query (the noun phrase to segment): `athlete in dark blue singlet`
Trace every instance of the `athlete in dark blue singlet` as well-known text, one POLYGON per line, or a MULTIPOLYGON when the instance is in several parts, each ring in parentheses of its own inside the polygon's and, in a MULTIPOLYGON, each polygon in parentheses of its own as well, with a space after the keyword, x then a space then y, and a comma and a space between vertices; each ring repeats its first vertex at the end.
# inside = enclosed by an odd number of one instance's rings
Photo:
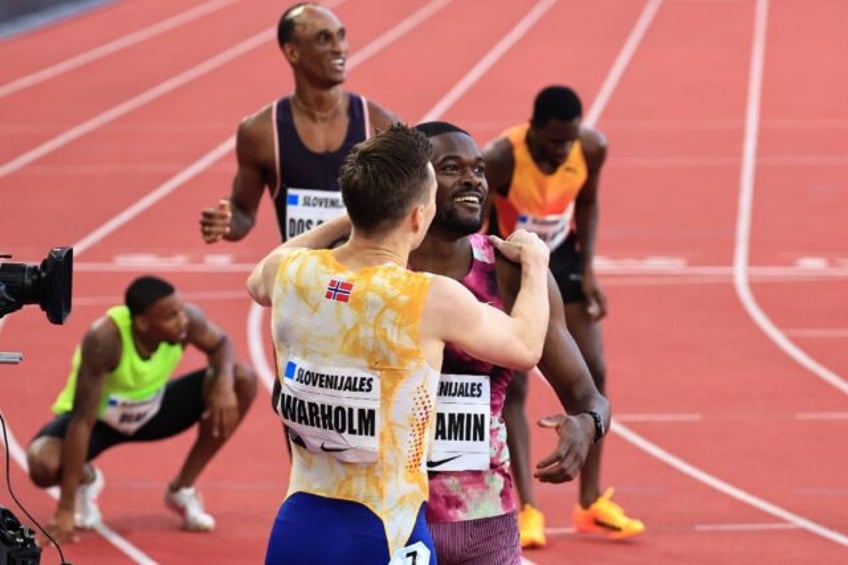
POLYGON ((296 99, 285 97, 274 103, 274 136, 277 146, 275 171, 278 182, 271 190, 279 224, 281 237, 284 241, 344 212, 344 207, 339 190, 338 172, 342 162, 353 146, 367 138, 370 130, 366 98, 348 92, 348 127, 341 145, 337 150, 317 153, 309 149, 299 137, 296 127, 294 114, 298 108, 296 99))
POLYGON ((377 103, 343 90, 348 50, 346 31, 338 17, 329 9, 316 3, 306 2, 293 5, 284 12, 278 24, 278 43, 293 71, 294 89, 292 94, 266 106, 240 122, 236 140, 237 169, 230 196, 220 200, 218 205, 202 209, 200 223, 202 237, 208 244, 222 239, 237 241, 245 237, 255 224, 258 207, 266 185, 275 201, 281 238, 285 239, 341 212, 336 179, 341 161, 353 145, 399 120, 377 103), (327 192, 323 194, 295 191, 291 188, 327 192))

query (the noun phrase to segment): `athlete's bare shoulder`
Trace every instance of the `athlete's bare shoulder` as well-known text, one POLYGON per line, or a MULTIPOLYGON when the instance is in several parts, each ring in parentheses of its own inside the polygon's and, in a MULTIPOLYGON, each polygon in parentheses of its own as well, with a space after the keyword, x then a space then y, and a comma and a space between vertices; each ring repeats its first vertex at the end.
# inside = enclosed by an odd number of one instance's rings
POLYGON ((600 130, 587 126, 582 126, 580 133, 580 141, 585 155, 590 164, 594 163, 598 167, 602 164, 606 156, 608 144, 606 136, 600 130))
POLYGON ((273 104, 267 104, 256 112, 245 117, 239 122, 239 135, 247 137, 251 139, 256 139, 273 131, 273 104))
POLYGON ((371 99, 367 99, 367 104, 372 131, 368 133, 373 136, 378 132, 387 128, 394 123, 399 123, 400 121, 399 117, 386 109, 378 103, 371 99))
POLYGON ((236 140, 236 145, 239 161, 242 165, 251 166, 265 170, 272 166, 275 161, 274 148, 275 150, 273 120, 273 104, 268 104, 255 113, 245 117, 239 123, 236 140))
POLYGON ((511 183, 514 170, 514 159, 512 142, 505 136, 500 136, 487 143, 484 148, 483 153, 487 178, 490 190, 502 195, 505 195, 511 183))

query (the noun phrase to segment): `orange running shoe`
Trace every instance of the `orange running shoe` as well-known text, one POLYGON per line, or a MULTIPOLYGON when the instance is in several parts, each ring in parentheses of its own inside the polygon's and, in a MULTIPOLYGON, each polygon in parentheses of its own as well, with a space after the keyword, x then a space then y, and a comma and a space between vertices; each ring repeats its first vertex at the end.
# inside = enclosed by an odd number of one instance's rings
POLYGON ((611 500, 614 490, 610 488, 587 508, 583 508, 578 504, 574 507, 573 518, 574 527, 577 533, 597 533, 602 534, 612 539, 623 539, 638 535, 645 531, 645 527, 642 521, 630 518, 625 514, 622 508, 611 500))
POLYGON ((545 521, 544 514, 536 508, 529 504, 525 504, 523 508, 518 514, 518 523, 520 539, 520 544, 523 549, 540 548, 546 546, 545 529, 545 521))

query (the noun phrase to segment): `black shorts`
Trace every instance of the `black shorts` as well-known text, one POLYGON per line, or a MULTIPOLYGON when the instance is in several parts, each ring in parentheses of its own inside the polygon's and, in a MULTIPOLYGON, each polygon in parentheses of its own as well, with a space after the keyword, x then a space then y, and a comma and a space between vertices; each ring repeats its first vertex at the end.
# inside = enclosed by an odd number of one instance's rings
MULTIPOLYGON (((203 393, 203 384, 207 369, 203 368, 167 382, 158 414, 131 435, 121 433, 99 419, 92 429, 86 461, 94 460, 104 450, 123 443, 154 441, 174 436, 186 430, 198 422, 205 408, 203 393)), ((45 436, 64 439, 72 413, 64 413, 57 416, 43 427, 36 435, 34 439, 45 436)))
POLYGON ((565 303, 585 302, 586 298, 582 291, 582 257, 576 246, 576 236, 573 232, 568 235, 567 239, 551 252, 549 266, 565 303))

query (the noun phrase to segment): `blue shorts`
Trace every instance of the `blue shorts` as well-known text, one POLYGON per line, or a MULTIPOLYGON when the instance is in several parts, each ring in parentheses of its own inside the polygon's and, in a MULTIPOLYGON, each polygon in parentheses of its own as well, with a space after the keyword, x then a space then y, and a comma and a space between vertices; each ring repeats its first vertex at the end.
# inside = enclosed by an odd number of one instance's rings
MULTIPOLYGON (((362 504, 298 492, 286 499, 281 506, 273 525, 266 554, 265 565, 337 565, 345 563, 354 563, 366 565, 388 565, 390 559, 388 543, 383 524, 379 517, 362 504)), ((408 545, 421 541, 431 552, 429 563, 416 562, 416 565, 437 565, 436 556, 432 538, 426 524, 423 504, 407 544, 408 545)))

